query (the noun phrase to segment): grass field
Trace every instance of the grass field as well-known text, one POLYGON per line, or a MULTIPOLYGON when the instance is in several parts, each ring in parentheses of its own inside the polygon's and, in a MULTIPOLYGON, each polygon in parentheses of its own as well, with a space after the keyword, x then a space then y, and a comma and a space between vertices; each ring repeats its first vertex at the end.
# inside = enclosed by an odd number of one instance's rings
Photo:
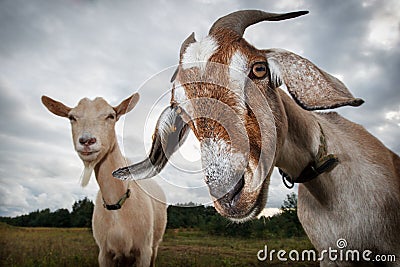
MULTIPOLYGON (((156 266, 180 266, 184 267, 193 266, 302 266, 318 266, 317 262, 281 262, 276 260, 272 262, 258 262, 256 253, 267 244, 269 249, 273 249, 277 251, 281 249, 288 251, 295 249, 300 250, 313 248, 311 244, 307 238, 293 239, 247 239, 212 236, 196 230, 167 230, 160 248, 156 266)), ((0 223, 0 266, 4 267, 9 266, 97 266, 97 259, 98 249, 89 229, 81 228, 19 228, 0 223)))

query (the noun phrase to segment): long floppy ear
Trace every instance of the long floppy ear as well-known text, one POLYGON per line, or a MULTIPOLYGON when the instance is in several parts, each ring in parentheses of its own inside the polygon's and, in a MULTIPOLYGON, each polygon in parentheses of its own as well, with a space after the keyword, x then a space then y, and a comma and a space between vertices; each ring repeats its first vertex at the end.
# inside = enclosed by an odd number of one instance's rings
POLYGON ((269 68, 272 87, 278 87, 284 82, 289 92, 296 102, 303 108, 307 110, 318 110, 335 108, 347 105, 352 106, 359 106, 365 102, 362 99, 354 97, 342 82, 336 78, 322 70, 306 59, 288 51, 279 49, 265 50, 269 68))
POLYGON ((138 102, 140 97, 138 93, 135 93, 129 97, 121 102, 118 106, 114 107, 117 117, 117 120, 123 115, 129 112, 135 107, 138 102))
POLYGON ((117 170, 112 173, 113 176, 122 180, 137 180, 150 178, 160 173, 174 152, 176 152, 186 139, 190 129, 188 125, 183 120, 179 114, 179 107, 175 107, 169 106, 161 114, 157 122, 153 138, 152 146, 148 158, 138 163, 117 170))
POLYGON ((62 103, 44 95, 41 98, 41 100, 43 104, 49 111, 58 116, 64 117, 68 117, 69 111, 70 113, 71 108, 66 106, 62 103))

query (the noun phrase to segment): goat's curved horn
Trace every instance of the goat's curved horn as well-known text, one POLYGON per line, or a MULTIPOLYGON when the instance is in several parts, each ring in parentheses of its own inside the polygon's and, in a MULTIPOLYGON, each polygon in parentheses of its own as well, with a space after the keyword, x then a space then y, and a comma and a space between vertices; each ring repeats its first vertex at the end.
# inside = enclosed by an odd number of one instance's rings
POLYGON ((245 29, 249 26, 262 21, 276 21, 289 19, 304 15, 308 13, 308 11, 300 11, 280 14, 276 13, 270 13, 259 10, 242 10, 240 11, 236 11, 218 19, 212 26, 209 32, 210 35, 214 34, 218 30, 223 28, 232 30, 241 36, 243 36, 245 29))
POLYGON ((120 168, 112 173, 113 177, 123 180, 137 180, 150 178, 160 173, 167 163, 169 158, 180 146, 186 139, 189 132, 189 127, 178 114, 177 109, 179 108, 170 106, 165 109, 161 114, 157 122, 153 138, 152 146, 148 158, 140 162, 127 167, 120 168))

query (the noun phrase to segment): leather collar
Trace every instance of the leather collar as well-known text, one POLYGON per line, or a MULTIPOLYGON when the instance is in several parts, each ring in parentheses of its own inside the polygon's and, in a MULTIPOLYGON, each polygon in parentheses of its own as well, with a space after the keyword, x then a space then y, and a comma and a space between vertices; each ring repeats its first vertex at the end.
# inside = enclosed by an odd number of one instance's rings
POLYGON ((116 210, 120 209, 126 200, 126 199, 130 197, 130 189, 128 188, 125 194, 121 197, 119 201, 115 204, 107 205, 103 197, 103 206, 108 210, 116 210))
POLYGON ((339 162, 338 157, 333 154, 327 154, 327 147, 325 135, 320 124, 318 122, 321 134, 320 135, 320 143, 317 155, 315 160, 309 163, 303 170, 297 178, 292 177, 283 171, 284 170, 279 169, 280 174, 281 174, 284 185, 289 189, 293 188, 295 183, 303 183, 308 182, 316 178, 321 174, 325 172, 329 172, 335 167, 336 167, 339 162))

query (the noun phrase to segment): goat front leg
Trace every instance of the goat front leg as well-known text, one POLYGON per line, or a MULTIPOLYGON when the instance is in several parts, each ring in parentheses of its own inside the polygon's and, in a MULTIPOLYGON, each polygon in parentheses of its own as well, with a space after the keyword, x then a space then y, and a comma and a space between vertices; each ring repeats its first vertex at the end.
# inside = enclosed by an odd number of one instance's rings
POLYGON ((99 266, 102 267, 107 267, 112 266, 114 265, 113 260, 113 255, 110 254, 103 250, 100 250, 98 257, 99 266))
POLYGON ((139 267, 146 267, 151 266, 152 252, 152 248, 149 246, 143 247, 145 248, 140 249, 139 254, 136 260, 137 264, 136 266, 139 267))
POLYGON ((154 247, 153 248, 152 253, 150 266, 153 267, 155 266, 155 262, 157 257, 158 251, 158 245, 154 247))

